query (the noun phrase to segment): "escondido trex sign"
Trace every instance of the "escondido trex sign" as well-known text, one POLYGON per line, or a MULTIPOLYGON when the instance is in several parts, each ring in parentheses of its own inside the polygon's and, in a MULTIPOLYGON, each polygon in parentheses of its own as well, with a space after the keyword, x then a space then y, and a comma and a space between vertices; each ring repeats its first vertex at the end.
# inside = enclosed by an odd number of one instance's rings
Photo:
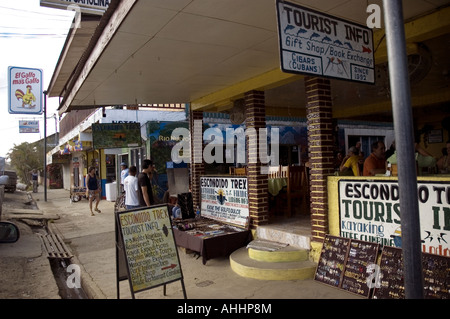
POLYGON ((350 80, 360 82, 375 83, 374 69, 373 38, 372 30, 366 27, 334 17, 282 0, 277 0, 277 11, 281 67, 284 72, 306 74, 350 80))
MULTIPOLYGON (((384 245, 398 247, 402 247, 401 226, 401 217, 398 181, 339 180, 339 189, 340 233, 342 237, 378 243, 384 245)), ((419 206, 420 227, 423 252, 450 257, 450 185, 446 183, 441 183, 434 181, 418 181, 417 195, 419 206)))

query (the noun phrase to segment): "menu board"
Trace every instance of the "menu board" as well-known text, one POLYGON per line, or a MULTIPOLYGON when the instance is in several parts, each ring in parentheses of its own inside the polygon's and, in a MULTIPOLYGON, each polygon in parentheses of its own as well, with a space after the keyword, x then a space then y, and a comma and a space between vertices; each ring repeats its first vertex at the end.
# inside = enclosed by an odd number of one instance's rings
POLYGON ((328 235, 326 235, 324 241, 315 276, 315 280, 319 281, 332 286, 339 287, 341 282, 344 269, 344 266, 349 250, 350 239, 328 235))
POLYGON ((371 275, 368 271, 367 267, 370 265, 375 265, 377 260, 379 245, 374 243, 356 240, 351 240, 349 252, 345 265, 341 288, 350 292, 368 297, 369 297, 370 291, 373 286, 368 284, 368 279, 371 275))
MULTIPOLYGON (((404 299, 405 295, 403 271, 402 249, 385 246, 382 252, 380 264, 380 287, 375 289, 373 299, 404 299)), ((450 288, 450 258, 432 254, 422 253, 422 263, 424 286, 424 298, 429 299, 450 299, 449 286, 450 288)))
POLYGON ((177 250, 176 248, 167 205, 160 205, 125 211, 117 213, 118 227, 121 235, 122 245, 125 255, 129 281, 132 292, 137 292, 178 280, 182 280, 182 273, 177 250))

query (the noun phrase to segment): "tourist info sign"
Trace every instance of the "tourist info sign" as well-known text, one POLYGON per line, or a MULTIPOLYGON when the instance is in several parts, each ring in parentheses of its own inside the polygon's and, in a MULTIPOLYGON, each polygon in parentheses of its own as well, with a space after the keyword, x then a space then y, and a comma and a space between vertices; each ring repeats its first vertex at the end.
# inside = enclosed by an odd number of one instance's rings
POLYGON ((169 214, 167 205, 160 205, 119 212, 117 216, 119 229, 125 254, 129 280, 132 293, 141 291, 178 280, 182 280, 182 271, 174 238, 169 214))
POLYGON ((281 68, 284 72, 305 74, 342 79, 373 84, 375 80, 374 71, 373 37, 372 30, 364 26, 359 25, 281 0, 277 0, 278 29, 279 33, 281 68))
POLYGON ((43 87, 43 73, 41 69, 34 69, 10 66, 8 69, 8 110, 10 114, 30 114, 34 115, 43 113, 43 101, 42 97, 43 87))

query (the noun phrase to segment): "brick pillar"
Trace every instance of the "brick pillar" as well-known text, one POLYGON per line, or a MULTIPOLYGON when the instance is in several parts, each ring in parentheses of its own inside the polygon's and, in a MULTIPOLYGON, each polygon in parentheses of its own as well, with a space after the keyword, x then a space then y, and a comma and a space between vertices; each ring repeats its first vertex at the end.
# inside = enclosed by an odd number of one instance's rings
MULTIPOLYGON (((247 167, 248 189, 249 210, 250 218, 250 227, 254 229, 260 225, 268 224, 269 211, 268 202, 268 185, 267 174, 261 174, 261 168, 264 164, 260 163, 258 138, 246 135, 247 147, 247 167)), ((248 129, 255 128, 257 135, 259 132, 259 128, 266 128, 265 111, 265 99, 264 92, 260 91, 250 91, 245 94, 246 120, 245 119, 246 128, 246 132, 252 131, 248 129)))
POLYGON ((203 139, 202 124, 200 125, 203 121, 203 111, 194 111, 190 110, 189 125, 191 136, 191 146, 190 181, 190 185, 193 198, 193 206, 195 211, 197 206, 201 207, 201 198, 200 177, 204 175, 203 148, 203 139), (197 121, 197 125, 194 127, 194 121, 197 121), (197 131, 196 133, 195 128, 197 131))
POLYGON ((334 171, 333 166, 333 140, 332 117, 332 105, 330 81, 327 79, 312 77, 305 77, 305 85, 307 102, 306 106, 308 133, 309 161, 310 165, 310 203, 312 234, 312 241, 318 242, 322 242, 325 236, 329 232, 328 221, 328 207, 327 176, 333 175, 334 171))

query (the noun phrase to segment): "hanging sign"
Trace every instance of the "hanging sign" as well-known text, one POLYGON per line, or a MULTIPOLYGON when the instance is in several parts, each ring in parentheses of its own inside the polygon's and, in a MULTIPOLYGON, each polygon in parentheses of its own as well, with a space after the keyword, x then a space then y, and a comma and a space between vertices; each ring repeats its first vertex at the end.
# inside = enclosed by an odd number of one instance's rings
POLYGON ((138 292, 178 280, 182 280, 182 272, 174 237, 167 205, 146 207, 117 213, 119 236, 124 251, 130 286, 132 293, 138 292))
POLYGON ((131 147, 141 147, 141 136, 140 123, 92 123, 93 141, 93 147, 96 149, 124 148, 131 147))
POLYGON ((306 74, 350 80, 360 82, 375 83, 374 68, 373 39, 372 30, 366 27, 312 10, 283 0, 277 0, 278 31, 279 35, 281 67, 284 72, 306 74))
POLYGON ((39 133, 39 121, 35 120, 19 120, 19 133, 39 133))
POLYGON ((72 9, 75 5, 78 8, 79 12, 90 14, 101 15, 107 10, 110 4, 111 0, 40 0, 40 6, 68 10, 72 5, 72 9))
POLYGON ((9 66, 8 69, 8 110, 10 114, 43 114, 43 101, 42 97, 43 87, 43 71, 40 69, 36 69, 16 67, 9 66))

